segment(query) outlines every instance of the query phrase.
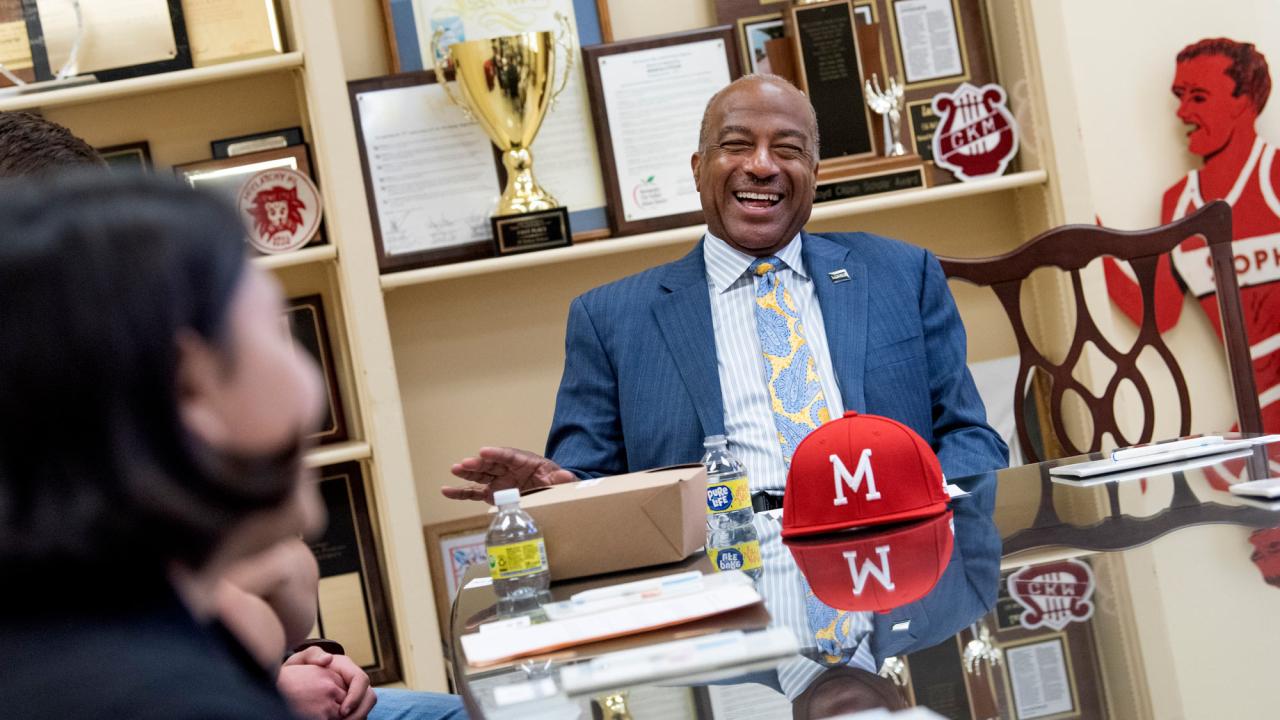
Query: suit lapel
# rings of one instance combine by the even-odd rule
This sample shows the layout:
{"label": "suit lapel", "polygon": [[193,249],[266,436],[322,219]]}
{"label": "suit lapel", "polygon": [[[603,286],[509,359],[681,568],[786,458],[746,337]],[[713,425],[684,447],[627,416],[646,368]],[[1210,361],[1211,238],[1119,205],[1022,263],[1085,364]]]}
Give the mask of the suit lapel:
{"label": "suit lapel", "polygon": [[701,241],[687,256],[665,267],[659,281],[667,293],[655,300],[652,307],[658,325],[693,403],[705,435],[724,434],[723,404],[717,367],[717,354],[702,245]]}
{"label": "suit lapel", "polygon": [[[852,259],[848,248],[829,240],[805,233],[803,237],[802,253],[806,267],[813,281],[824,322],[832,365],[840,390],[845,410],[865,411],[864,375],[867,341],[867,273],[865,265]],[[848,272],[849,281],[835,282],[829,274],[842,269]]]}

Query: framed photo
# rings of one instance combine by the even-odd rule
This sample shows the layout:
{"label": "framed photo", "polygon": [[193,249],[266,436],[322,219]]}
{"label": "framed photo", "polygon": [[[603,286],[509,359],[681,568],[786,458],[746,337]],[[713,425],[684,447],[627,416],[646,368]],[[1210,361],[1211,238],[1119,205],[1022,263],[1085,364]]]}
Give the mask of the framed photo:
{"label": "framed photo", "polygon": [[482,129],[450,102],[432,73],[421,71],[352,82],[348,84],[380,272],[385,272],[490,257],[494,254],[490,219],[501,193],[496,149]]}
{"label": "framed photo", "polygon": [[[313,231],[312,238],[293,247],[322,245],[325,241],[323,227],[320,221],[322,201],[313,183],[307,145],[297,145],[277,149],[177,165],[173,168],[176,175],[195,188],[208,189],[224,195],[239,207],[255,241],[250,244],[256,252],[266,253],[256,240],[257,236],[270,234],[271,227],[257,227],[267,224],[268,217],[255,206],[255,197],[270,197],[266,195],[244,198],[245,191],[251,182],[258,183],[264,178],[263,171],[278,170],[289,171],[282,181],[278,202],[288,204],[287,213],[280,218],[280,234],[288,233],[303,234]],[[263,188],[269,191],[277,186]]]}
{"label": "framed photo", "polygon": [[737,20],[738,42],[741,53],[744,73],[765,73],[776,74],[775,69],[771,67],[766,47],[767,42],[785,37],[785,26],[781,12],[744,18]]}
{"label": "framed photo", "polygon": [[484,540],[491,517],[486,514],[428,525],[424,530],[426,545],[439,626],[443,637],[448,637],[451,606],[460,588],[462,579],[468,568],[477,562],[487,563]]}
{"label": "framed photo", "polygon": [[[578,48],[611,40],[607,0],[541,0],[533,4],[524,0],[489,0],[483,3],[452,0],[382,0],[394,73],[433,70],[434,64],[431,47],[435,30],[443,30],[442,49],[452,43],[508,35],[534,30],[552,30],[558,27],[557,15],[567,18],[576,30]],[[568,81],[543,122],[531,149],[535,159],[534,170],[540,184],[567,208],[574,241],[597,239],[608,235],[605,191],[598,173],[597,143],[592,134],[591,112],[580,62],[575,59]],[[558,69],[567,64],[556,58]]]}
{"label": "framed photo", "polygon": [[[610,227],[617,236],[703,223],[700,198],[688,162],[696,148],[702,114],[710,97],[742,73],[732,25],[712,28],[588,47],[583,52],[597,139],[601,138],[599,155],[608,201]],[[662,108],[661,113],[643,112],[644,108]]]}
{"label": "framed photo", "polygon": [[64,0],[22,0],[27,33],[30,40],[35,78],[41,81],[53,80],[75,53],[76,75],[93,75],[101,82],[191,68],[193,64],[181,0],[79,0],[75,4]]}
{"label": "framed photo", "polygon": [[95,149],[112,171],[140,173],[150,173],[153,169],[149,145],[147,141],[121,144]]}
{"label": "framed photo", "polygon": [[322,297],[318,294],[292,298],[288,300],[285,315],[291,335],[308,353],[320,367],[325,380],[327,407],[322,427],[312,437],[320,444],[343,442],[349,437],[339,388],[338,377]]}
{"label": "framed photo", "polygon": [[319,487],[328,515],[328,525],[322,537],[309,545],[320,567],[316,635],[337,641],[343,645],[346,654],[369,675],[371,683],[377,685],[400,680],[398,656],[392,633],[391,612],[385,591],[362,470],[359,463],[349,462],[321,468]]}

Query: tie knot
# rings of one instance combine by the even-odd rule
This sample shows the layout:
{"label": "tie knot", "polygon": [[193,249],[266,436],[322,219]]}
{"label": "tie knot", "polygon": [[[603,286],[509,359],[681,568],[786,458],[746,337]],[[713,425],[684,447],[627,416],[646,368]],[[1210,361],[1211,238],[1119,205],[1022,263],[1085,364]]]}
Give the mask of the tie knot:
{"label": "tie knot", "polygon": [[749,268],[752,273],[757,276],[763,276],[774,271],[780,261],[774,256],[769,257],[761,258],[754,261]]}

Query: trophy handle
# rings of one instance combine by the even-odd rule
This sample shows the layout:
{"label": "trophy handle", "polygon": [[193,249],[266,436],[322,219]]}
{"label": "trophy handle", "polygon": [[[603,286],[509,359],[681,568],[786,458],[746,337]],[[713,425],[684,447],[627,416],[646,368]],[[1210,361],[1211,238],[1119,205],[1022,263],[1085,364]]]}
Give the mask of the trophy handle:
{"label": "trophy handle", "polygon": [[556,43],[564,52],[566,59],[565,67],[558,86],[555,90],[551,99],[553,104],[558,97],[566,88],[573,69],[575,65],[576,45],[574,41],[572,29],[568,17],[558,12],[554,14],[560,26],[556,38]]}
{"label": "trophy handle", "polygon": [[442,54],[439,50],[439,43],[445,32],[444,27],[438,27],[433,34],[430,45],[434,74],[438,84],[444,91],[449,101],[462,110],[468,119],[472,119],[469,108],[454,92],[445,75],[446,66],[442,60]]}

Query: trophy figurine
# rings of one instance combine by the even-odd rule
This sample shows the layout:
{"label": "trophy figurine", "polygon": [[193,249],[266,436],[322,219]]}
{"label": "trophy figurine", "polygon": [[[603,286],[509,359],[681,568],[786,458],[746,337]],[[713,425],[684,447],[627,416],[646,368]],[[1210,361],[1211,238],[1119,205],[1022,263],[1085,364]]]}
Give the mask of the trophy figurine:
{"label": "trophy figurine", "polygon": [[[572,244],[567,209],[537,183],[533,175],[531,145],[554,99],[564,90],[573,66],[574,51],[568,19],[557,13],[561,28],[558,36],[550,30],[453,43],[443,52],[439,47],[445,29],[437,29],[432,39],[435,77],[451,101],[480,125],[501,152],[508,179],[491,222],[498,255],[503,255]],[[559,51],[565,53],[566,61],[557,86],[553,83]],[[458,85],[457,95],[447,81],[445,56]]]}
{"label": "trophy figurine", "polygon": [[877,77],[874,72],[871,78],[865,82],[865,93],[868,105],[876,113],[882,116],[885,157],[899,157],[907,154],[901,140],[901,112],[903,105],[903,86],[891,76],[882,92]]}

